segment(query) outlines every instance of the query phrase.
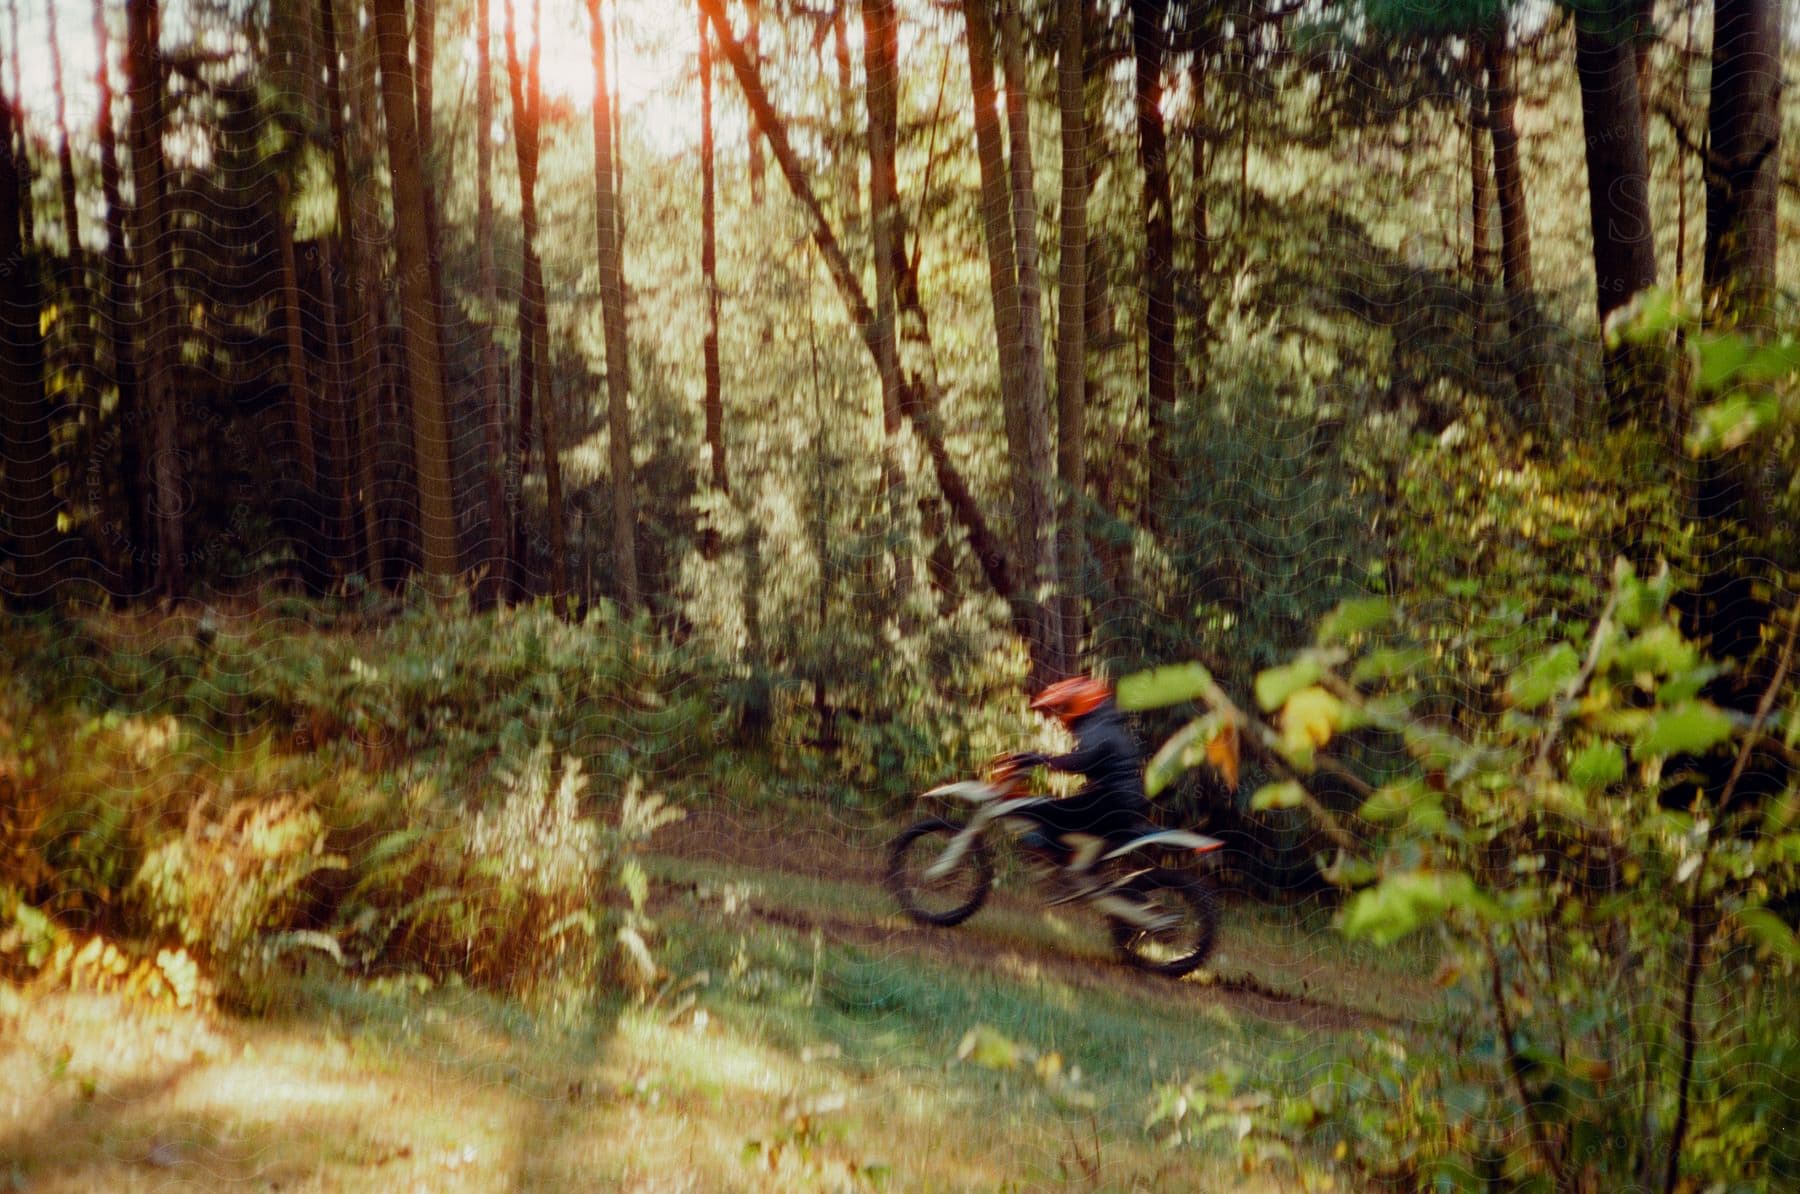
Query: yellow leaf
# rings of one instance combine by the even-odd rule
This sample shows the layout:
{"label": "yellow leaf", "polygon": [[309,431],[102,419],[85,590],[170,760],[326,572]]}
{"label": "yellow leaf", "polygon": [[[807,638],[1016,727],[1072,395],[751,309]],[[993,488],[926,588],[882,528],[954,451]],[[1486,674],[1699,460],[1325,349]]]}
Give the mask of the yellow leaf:
{"label": "yellow leaf", "polygon": [[1235,724],[1227,723],[1220,730],[1206,745],[1205,754],[1207,761],[1217,769],[1230,789],[1235,791],[1239,785],[1240,763],[1240,752],[1239,733]]}
{"label": "yellow leaf", "polygon": [[1324,747],[1332,737],[1340,720],[1342,709],[1341,702],[1322,687],[1310,686],[1291,695],[1284,708],[1282,718],[1284,744],[1293,753]]}

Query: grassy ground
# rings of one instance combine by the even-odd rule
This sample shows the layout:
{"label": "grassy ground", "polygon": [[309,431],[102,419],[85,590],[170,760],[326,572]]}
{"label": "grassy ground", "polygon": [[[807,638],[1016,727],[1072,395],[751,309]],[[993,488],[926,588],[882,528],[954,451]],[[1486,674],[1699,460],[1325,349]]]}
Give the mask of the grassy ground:
{"label": "grassy ground", "polygon": [[[1166,1150],[1143,1126],[1157,1084],[1236,1064],[1269,1085],[1304,1086],[1346,1036],[1383,1026],[1377,1015],[1423,1006],[1427,961],[1416,955],[1352,951],[1311,915],[1229,906],[1217,969],[1180,984],[1136,976],[1111,962],[1098,924],[1046,916],[1010,892],[958,931],[924,931],[898,920],[872,878],[877,854],[840,834],[795,871],[774,866],[779,827],[741,824],[713,839],[704,820],[669,832],[654,858],[661,959],[673,977],[647,1000],[568,998],[533,1008],[464,989],[298,976],[273,1015],[257,1021],[134,1009],[108,996],[6,992],[0,1008],[0,1184],[41,1191],[165,1189],[346,1190],[1160,1190],[1296,1188],[1280,1166],[1242,1173],[1230,1133]],[[966,1033],[985,1026],[984,1046],[959,1061]]]}

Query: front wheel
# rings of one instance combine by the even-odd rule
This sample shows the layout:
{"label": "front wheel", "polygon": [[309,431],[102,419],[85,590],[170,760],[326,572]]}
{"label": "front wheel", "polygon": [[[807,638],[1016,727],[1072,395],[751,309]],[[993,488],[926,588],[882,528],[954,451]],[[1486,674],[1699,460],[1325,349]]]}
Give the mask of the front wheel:
{"label": "front wheel", "polygon": [[904,829],[889,845],[888,885],[903,911],[919,923],[941,926],[956,926],[969,918],[987,899],[993,880],[993,864],[984,844],[978,840],[971,844],[947,873],[933,878],[924,873],[941,857],[962,828],[942,818],[929,818]]}
{"label": "front wheel", "polygon": [[1155,868],[1132,879],[1119,894],[1142,912],[1132,919],[1148,922],[1140,925],[1115,916],[1109,919],[1115,947],[1130,965],[1168,977],[1182,977],[1203,965],[1214,949],[1218,919],[1217,900],[1210,887],[1196,878],[1168,868]]}

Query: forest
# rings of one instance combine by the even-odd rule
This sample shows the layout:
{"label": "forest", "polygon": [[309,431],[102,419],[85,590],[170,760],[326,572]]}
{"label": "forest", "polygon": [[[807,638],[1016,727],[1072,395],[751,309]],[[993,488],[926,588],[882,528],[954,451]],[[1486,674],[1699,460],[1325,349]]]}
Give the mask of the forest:
{"label": "forest", "polygon": [[[27,1190],[226,1189],[1784,1191],[1800,1176],[1800,9],[1778,0],[8,0],[0,36],[0,1184]],[[1119,964],[1100,917],[1036,899],[1027,861],[997,850],[994,902],[958,929],[912,924],[884,885],[890,843],[944,785],[1071,738],[1027,705],[1047,684],[1103,676],[1141,746],[1153,821],[1224,843],[1192,865],[1219,920],[1208,963],[1177,982]]]}

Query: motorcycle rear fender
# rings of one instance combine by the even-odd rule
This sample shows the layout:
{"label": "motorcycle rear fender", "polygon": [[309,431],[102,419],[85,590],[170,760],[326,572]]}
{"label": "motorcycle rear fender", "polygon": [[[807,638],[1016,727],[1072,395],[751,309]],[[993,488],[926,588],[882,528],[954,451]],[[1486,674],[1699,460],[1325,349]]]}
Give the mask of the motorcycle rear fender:
{"label": "motorcycle rear fender", "polygon": [[1186,831],[1168,830],[1145,835],[1134,839],[1103,856],[1107,860],[1118,859],[1148,846],[1174,849],[1185,849],[1197,853],[1209,853],[1225,847],[1226,842],[1209,836]]}

